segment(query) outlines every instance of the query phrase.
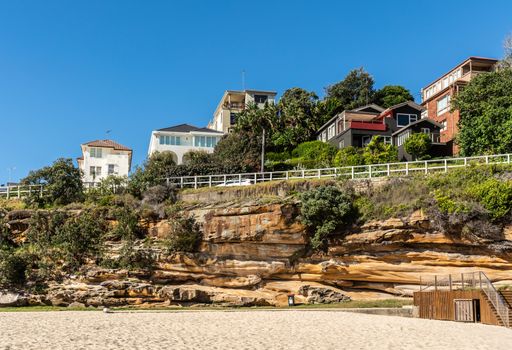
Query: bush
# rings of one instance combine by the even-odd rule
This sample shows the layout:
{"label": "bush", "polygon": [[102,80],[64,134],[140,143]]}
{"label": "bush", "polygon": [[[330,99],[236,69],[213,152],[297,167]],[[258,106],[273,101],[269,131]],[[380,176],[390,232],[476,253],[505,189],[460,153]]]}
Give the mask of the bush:
{"label": "bush", "polygon": [[364,165],[365,163],[361,150],[352,146],[351,146],[340,149],[336,154],[333,161],[333,165],[336,167],[340,167],[355,166]]}
{"label": "bush", "polygon": [[493,220],[500,220],[510,213],[510,210],[512,206],[512,181],[501,181],[495,178],[490,178],[483,182],[474,185],[468,188],[467,192],[469,196],[479,202],[485,209],[489,211],[490,215]]}
{"label": "bush", "polygon": [[340,229],[344,226],[350,223],[354,213],[352,199],[353,195],[350,190],[343,191],[339,188],[335,186],[323,186],[302,193],[300,196],[302,202],[301,219],[304,224],[312,231],[313,235],[309,241],[313,249],[319,249],[326,246],[326,239],[328,235]]}
{"label": "bush", "polygon": [[142,196],[144,204],[148,204],[153,205],[160,204],[169,201],[172,203],[176,202],[177,198],[177,193],[176,188],[171,186],[161,185],[157,185],[147,189]]}
{"label": "bush", "polygon": [[380,136],[374,136],[370,142],[363,150],[363,156],[364,160],[367,165],[374,164],[380,164],[394,162],[398,162],[398,151],[396,146],[385,144],[382,140]]}
{"label": "bush", "polygon": [[180,211],[180,207],[171,207],[168,213],[169,218],[168,220],[171,226],[170,232],[168,236],[165,240],[165,245],[169,253],[184,252],[196,252],[202,237],[199,224],[195,221],[194,217],[188,216],[184,216]]}
{"label": "bush", "polygon": [[425,157],[431,146],[431,140],[428,134],[422,133],[414,133],[405,141],[404,146],[405,151],[410,154],[414,160]]}
{"label": "bush", "polygon": [[315,162],[315,165],[319,167],[327,167],[331,166],[333,159],[337,151],[335,147],[328,143],[323,142],[317,140],[303,143],[297,146],[292,152],[292,156],[295,158],[299,158],[306,162]]}
{"label": "bush", "polygon": [[128,240],[133,240],[137,238],[142,238],[144,233],[143,229],[139,226],[139,217],[135,211],[129,208],[123,207],[115,210],[114,217],[117,221],[117,223],[113,229],[109,233],[107,238],[117,240],[121,239]]}
{"label": "bush", "polygon": [[19,287],[23,286],[26,280],[26,273],[28,265],[27,261],[22,255],[18,254],[15,250],[11,249],[0,249],[0,287],[8,288],[11,287]]}

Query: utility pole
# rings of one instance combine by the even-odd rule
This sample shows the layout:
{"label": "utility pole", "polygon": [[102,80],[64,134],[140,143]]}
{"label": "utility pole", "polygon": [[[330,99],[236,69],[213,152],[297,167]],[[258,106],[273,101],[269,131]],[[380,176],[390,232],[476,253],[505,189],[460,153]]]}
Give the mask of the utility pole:
{"label": "utility pole", "polygon": [[261,158],[261,170],[262,174],[264,172],[265,154],[265,128],[263,128],[262,137],[262,141]]}

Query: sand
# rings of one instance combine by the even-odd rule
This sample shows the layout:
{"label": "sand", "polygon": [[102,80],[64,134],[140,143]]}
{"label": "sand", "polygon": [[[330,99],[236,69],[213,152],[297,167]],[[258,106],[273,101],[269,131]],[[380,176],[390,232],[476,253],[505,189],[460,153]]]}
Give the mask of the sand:
{"label": "sand", "polygon": [[0,313],[0,349],[290,349],[510,349],[512,345],[512,330],[494,326],[382,316],[323,310],[259,311],[224,312],[211,311],[187,312],[142,312],[105,314],[101,312],[22,312]]}

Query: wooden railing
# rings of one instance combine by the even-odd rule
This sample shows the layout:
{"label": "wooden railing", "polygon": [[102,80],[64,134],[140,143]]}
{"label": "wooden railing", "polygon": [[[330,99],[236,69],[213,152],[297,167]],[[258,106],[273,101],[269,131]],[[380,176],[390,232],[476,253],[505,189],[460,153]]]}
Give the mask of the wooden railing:
{"label": "wooden railing", "polygon": [[44,185],[11,185],[7,186],[0,186],[0,198],[4,198],[9,199],[14,198],[18,198],[18,199],[26,197],[32,194],[36,194],[42,196],[44,191]]}
{"label": "wooden railing", "polygon": [[163,179],[168,185],[173,185],[182,188],[193,188],[219,186],[223,186],[229,182],[242,184],[247,183],[254,184],[264,182],[280,180],[335,178],[356,180],[395,176],[400,177],[416,174],[426,174],[436,172],[446,172],[451,169],[466,167],[473,164],[511,164],[512,154],[501,154],[499,155],[492,155],[469,157],[438,159],[422,161],[403,162],[345,167],[335,168],[306,169],[283,171],[251,173],[210,175],[187,176],[181,177],[170,177]]}
{"label": "wooden railing", "polygon": [[510,327],[510,310],[507,303],[501,294],[496,289],[491,281],[484,272],[480,271],[474,272],[457,274],[453,274],[441,276],[437,275],[427,277],[421,276],[420,279],[420,292],[430,291],[447,290],[451,291],[455,290],[476,289],[483,291],[487,298],[490,302],[501,320],[506,327]]}

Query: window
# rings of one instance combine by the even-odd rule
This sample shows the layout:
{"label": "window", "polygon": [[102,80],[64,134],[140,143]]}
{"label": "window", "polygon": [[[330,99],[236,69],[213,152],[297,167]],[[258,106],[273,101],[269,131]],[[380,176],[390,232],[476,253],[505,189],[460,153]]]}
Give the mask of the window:
{"label": "window", "polygon": [[385,145],[386,144],[390,145],[392,144],[392,140],[391,136],[382,136],[382,139]]}
{"label": "window", "polygon": [[322,134],[322,141],[325,142],[327,141],[327,131],[324,131]]}
{"label": "window", "polygon": [[398,135],[397,141],[398,145],[397,143],[398,146],[402,146],[409,137],[410,135],[410,130],[408,130]]}
{"label": "window", "polygon": [[437,101],[437,114],[439,115],[445,112],[447,112],[450,106],[450,95],[446,95]]}
{"label": "window", "polygon": [[113,164],[108,164],[108,175],[112,175],[115,174],[115,165]]}
{"label": "window", "polygon": [[256,104],[262,104],[268,101],[268,96],[266,95],[254,95],[254,100]]}
{"label": "window", "polygon": [[218,138],[213,136],[195,136],[194,139],[194,146],[197,147],[215,147],[218,141]]}
{"label": "window", "polygon": [[363,136],[362,139],[362,146],[364,147],[366,146],[371,142],[372,136]]}
{"label": "window", "polygon": [[345,144],[344,139],[338,142],[340,143],[338,145],[340,149],[345,147]]}
{"label": "window", "polygon": [[397,113],[396,118],[397,123],[397,127],[401,127],[406,126],[413,122],[415,122],[418,118],[416,114],[409,114]]}
{"label": "window", "polygon": [[163,145],[181,145],[181,138],[180,136],[176,136],[160,135],[159,138],[160,144]]}
{"label": "window", "polygon": [[431,130],[428,128],[421,128],[421,132],[426,134],[430,134]]}
{"label": "window", "polygon": [[441,131],[446,131],[447,129],[447,121],[445,120],[440,123],[444,126],[441,128]]}
{"label": "window", "polygon": [[230,124],[232,125],[236,124],[238,117],[238,113],[235,113],[231,112],[230,115]]}
{"label": "window", "polygon": [[95,158],[102,158],[102,149],[100,148],[90,148],[90,157]]}
{"label": "window", "polygon": [[334,137],[335,135],[335,127],[336,125],[334,123],[328,127],[328,139],[330,139]]}
{"label": "window", "polygon": [[90,174],[93,178],[101,175],[101,167],[90,166]]}

